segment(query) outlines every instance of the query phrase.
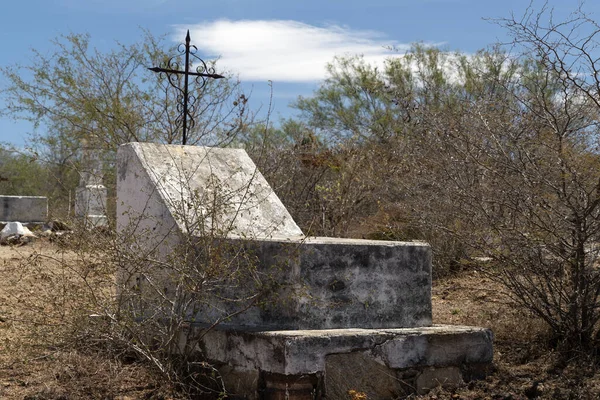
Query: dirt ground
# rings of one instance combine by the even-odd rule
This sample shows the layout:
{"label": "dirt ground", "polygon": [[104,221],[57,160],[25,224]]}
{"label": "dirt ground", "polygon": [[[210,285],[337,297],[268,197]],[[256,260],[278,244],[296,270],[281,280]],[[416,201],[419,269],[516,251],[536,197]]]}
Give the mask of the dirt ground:
{"label": "dirt ground", "polygon": [[[95,350],[87,351],[72,340],[75,336],[67,327],[77,322],[75,311],[85,305],[86,295],[84,282],[94,273],[81,267],[73,269],[68,267],[82,263],[79,255],[47,240],[38,240],[33,243],[17,247],[0,246],[0,399],[52,400],[81,399],[116,399],[169,398],[169,385],[162,383],[146,366],[133,363],[124,363],[113,357],[107,357]],[[92,269],[95,265],[86,260]]]}
{"label": "dirt ground", "polygon": [[[40,240],[20,247],[0,246],[0,399],[52,400],[83,399],[159,399],[180,398],[176,391],[144,365],[133,362],[126,362],[92,349],[88,351],[64,339],[73,337],[64,327],[74,322],[77,312],[86,312],[84,283],[98,266],[91,263],[88,269],[71,270],[68,266],[81,261],[78,255],[48,240]],[[600,398],[600,376],[595,360],[584,353],[565,363],[545,343],[545,329],[536,320],[511,303],[497,284],[473,271],[462,271],[457,277],[435,280],[433,290],[433,311],[435,323],[483,326],[491,328],[495,333],[494,373],[485,380],[467,383],[458,388],[436,390],[425,396],[415,397],[425,399],[596,399]]]}

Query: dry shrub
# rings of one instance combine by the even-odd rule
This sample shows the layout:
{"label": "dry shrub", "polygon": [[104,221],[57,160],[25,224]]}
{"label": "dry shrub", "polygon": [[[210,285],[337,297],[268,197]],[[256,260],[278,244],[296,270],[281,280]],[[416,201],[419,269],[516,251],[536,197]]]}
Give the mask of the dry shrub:
{"label": "dry shrub", "polygon": [[[32,387],[19,389],[16,393],[36,393],[37,398],[110,398],[131,390],[151,393],[175,389],[184,396],[221,396],[225,391],[217,371],[208,364],[202,363],[197,344],[206,329],[189,329],[194,316],[202,311],[210,296],[227,293],[235,305],[227,315],[216,316],[212,325],[257,303],[261,284],[252,255],[215,240],[189,241],[175,248],[167,259],[154,258],[155,254],[126,251],[123,245],[126,239],[103,230],[77,231],[53,244],[45,240],[18,248],[0,247],[5,254],[0,270],[4,280],[0,292],[0,336],[3,345],[0,351],[1,368],[25,370],[37,370],[37,365],[52,365],[52,370],[37,371],[38,381],[31,383]],[[116,296],[115,274],[118,268],[132,271],[148,280],[178,277],[169,283],[179,287],[174,296],[166,296],[151,289],[137,292],[127,285],[120,286],[120,296]],[[234,293],[242,281],[245,285],[245,291]],[[144,302],[148,303],[142,308],[153,311],[149,314],[137,307]],[[250,288],[248,279],[253,279],[257,286]],[[124,382],[131,373],[131,383]]]}
{"label": "dry shrub", "polygon": [[112,353],[99,352],[88,334],[93,323],[88,317],[100,299],[110,297],[113,289],[113,268],[96,254],[84,255],[62,245],[53,244],[46,240],[19,247],[0,246],[0,270],[3,280],[0,290],[0,342],[0,398],[58,399],[95,398],[107,399],[131,393],[161,392],[160,383],[151,370],[138,364],[124,363]]}

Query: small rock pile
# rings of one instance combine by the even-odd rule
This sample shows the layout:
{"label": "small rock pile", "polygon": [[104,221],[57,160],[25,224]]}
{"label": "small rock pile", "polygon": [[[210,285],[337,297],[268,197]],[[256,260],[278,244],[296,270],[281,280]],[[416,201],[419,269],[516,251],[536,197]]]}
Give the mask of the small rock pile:
{"label": "small rock pile", "polygon": [[8,222],[0,232],[0,245],[4,245],[21,246],[30,243],[40,237],[48,237],[61,236],[71,232],[71,228],[61,221],[50,221],[50,222],[41,226],[38,225],[38,229],[36,229],[37,235],[32,232],[28,227],[19,222]]}
{"label": "small rock pile", "polygon": [[24,226],[19,222],[8,222],[0,232],[0,245],[21,245],[26,244],[35,239],[36,235],[31,232],[28,228]]}

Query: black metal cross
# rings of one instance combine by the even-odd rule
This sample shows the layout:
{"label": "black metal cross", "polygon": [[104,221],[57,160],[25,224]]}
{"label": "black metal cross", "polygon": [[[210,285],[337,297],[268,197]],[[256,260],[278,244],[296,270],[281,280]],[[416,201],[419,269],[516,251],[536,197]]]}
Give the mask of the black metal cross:
{"label": "black metal cross", "polygon": [[[180,94],[178,97],[178,109],[181,113],[177,120],[182,122],[183,128],[183,137],[182,144],[185,145],[187,141],[187,122],[189,117],[190,123],[190,129],[194,127],[195,123],[193,116],[193,112],[195,108],[195,103],[197,99],[194,95],[189,93],[188,89],[189,77],[194,76],[196,83],[200,85],[200,91],[207,83],[207,78],[219,79],[225,77],[215,73],[214,68],[209,68],[203,60],[196,56],[197,48],[195,45],[190,45],[190,34],[188,29],[184,44],[179,44],[178,49],[180,55],[185,55],[185,66],[184,70],[179,70],[179,63],[176,56],[171,58],[167,63],[165,68],[153,67],[148,69],[154,72],[161,73],[165,73],[169,82]],[[191,65],[190,60],[190,56],[199,61],[200,65],[196,67],[195,72],[190,70]],[[182,74],[184,78],[183,90],[179,85],[177,77]]]}

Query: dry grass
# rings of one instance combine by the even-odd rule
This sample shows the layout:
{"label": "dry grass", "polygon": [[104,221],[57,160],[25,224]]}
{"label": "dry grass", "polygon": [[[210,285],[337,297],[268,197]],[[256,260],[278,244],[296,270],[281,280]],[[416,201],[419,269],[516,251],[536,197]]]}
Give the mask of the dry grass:
{"label": "dry grass", "polygon": [[[171,385],[162,381],[149,367],[93,348],[84,347],[86,329],[77,329],[77,319],[89,312],[89,294],[86,290],[86,282],[93,282],[109,296],[111,282],[106,279],[108,267],[92,259],[82,259],[78,254],[46,241],[40,241],[20,247],[0,246],[0,399],[122,399],[164,399],[180,397]],[[600,376],[593,357],[581,355],[570,363],[564,364],[558,354],[547,349],[545,327],[515,306],[495,282],[473,271],[464,271],[457,276],[436,281],[433,288],[434,323],[483,326],[491,328],[495,334],[495,373],[484,381],[471,383],[452,391],[438,390],[420,398],[435,399],[526,399],[536,394],[540,399],[600,399]]]}
{"label": "dry grass", "polygon": [[434,283],[432,294],[434,323],[482,326],[492,329],[495,335],[494,350],[494,360],[495,372],[484,381],[471,383],[453,391],[444,391],[440,390],[422,398],[433,399],[501,399],[512,400],[533,398],[546,399],[600,399],[600,371],[597,367],[597,362],[592,356],[585,354],[576,355],[566,364],[562,355],[551,349],[548,343],[548,331],[541,322],[512,302],[498,283],[474,271],[464,271],[456,277],[441,279]]}
{"label": "dry grass", "polygon": [[172,390],[167,383],[162,384],[151,370],[138,363],[126,363],[117,357],[97,350],[82,347],[89,324],[84,320],[93,304],[87,284],[93,284],[99,293],[110,296],[109,266],[103,265],[90,258],[82,259],[80,255],[44,240],[20,247],[0,246],[0,274],[2,281],[0,288],[0,399],[105,399],[170,398]]}

